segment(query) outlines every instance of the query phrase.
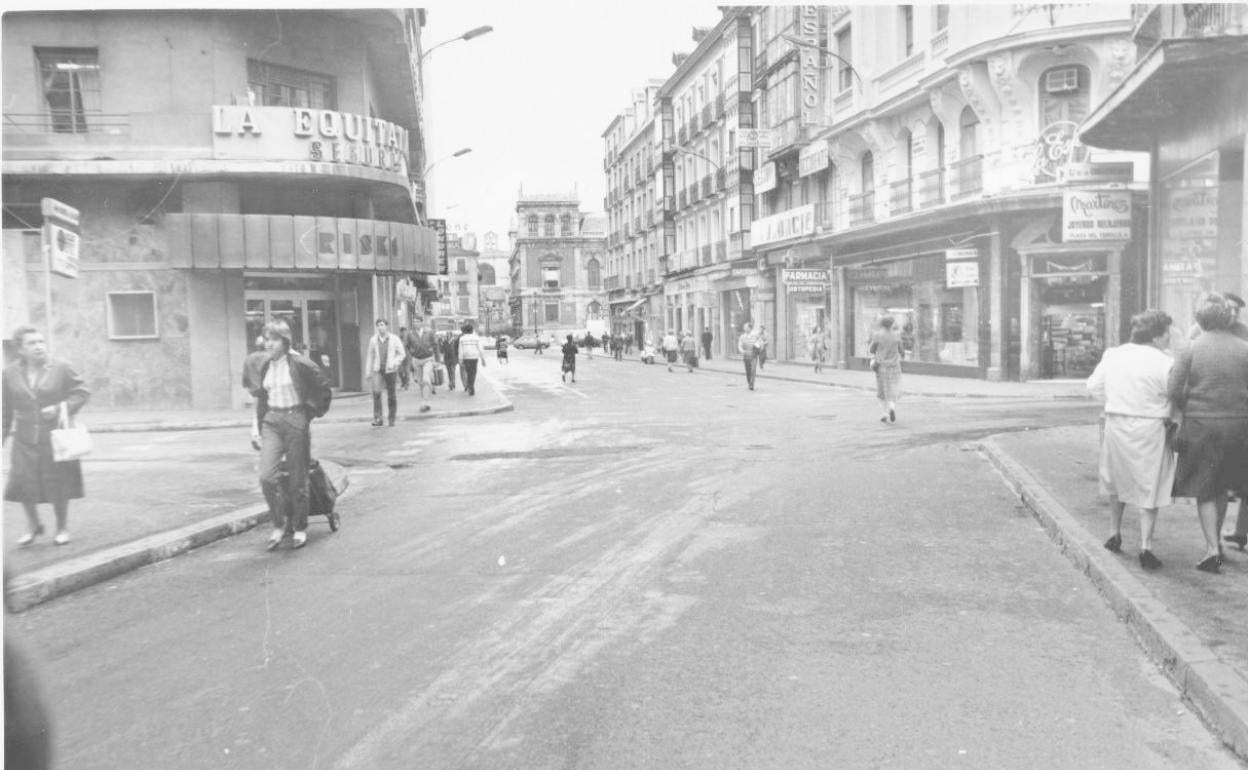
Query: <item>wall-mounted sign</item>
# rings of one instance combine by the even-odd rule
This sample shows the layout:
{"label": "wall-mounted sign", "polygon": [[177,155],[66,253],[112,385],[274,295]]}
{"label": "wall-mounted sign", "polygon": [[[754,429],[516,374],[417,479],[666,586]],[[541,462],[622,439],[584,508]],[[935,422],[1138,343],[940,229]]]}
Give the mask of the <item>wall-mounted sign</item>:
{"label": "wall-mounted sign", "polygon": [[1133,181],[1134,173],[1134,164],[1127,162],[1095,163],[1086,162],[1070,162],[1057,170],[1057,178],[1058,182],[1089,184],[1127,183]]}
{"label": "wall-mounted sign", "polygon": [[830,286],[830,271],[822,269],[784,269],[782,273],[786,291],[791,294],[800,293],[821,294],[826,292]]}
{"label": "wall-mounted sign", "polygon": [[815,225],[814,204],[807,204],[781,213],[755,220],[751,225],[751,243],[752,247],[813,233]]}
{"label": "wall-mounted sign", "polygon": [[1063,195],[1062,242],[1112,240],[1130,240],[1132,231],[1132,206],[1131,193],[1127,191],[1083,190],[1064,190]]}
{"label": "wall-mounted sign", "polygon": [[826,170],[829,164],[829,149],[827,141],[821,141],[801,149],[798,160],[799,176],[803,177]]}
{"label": "wall-mounted sign", "polygon": [[1078,124],[1070,121],[1056,121],[1042,130],[1036,141],[1033,160],[1033,169],[1038,182],[1056,181],[1070,163],[1083,163],[1088,149],[1077,141]]}
{"label": "wall-mounted sign", "polygon": [[776,166],[774,162],[769,162],[764,164],[754,171],[753,178],[754,191],[757,195],[775,189],[777,181]]}
{"label": "wall-mounted sign", "polygon": [[799,7],[797,33],[796,37],[803,42],[798,51],[798,65],[800,112],[802,125],[817,125],[822,122],[821,95],[820,80],[822,68],[820,44],[821,28],[821,7],[817,5],[803,5]]}
{"label": "wall-mounted sign", "polygon": [[78,232],[79,220],[78,210],[52,198],[42,198],[41,203],[41,210],[44,217],[44,223],[41,234],[41,244],[44,251],[47,266],[50,271],[70,278],[78,278],[80,237]]}
{"label": "wall-mounted sign", "polygon": [[306,161],[369,167],[401,175],[406,186],[408,169],[408,130],[387,121],[338,111],[288,107],[233,106],[217,105],[212,109],[213,157],[219,159]]}
{"label": "wall-mounted sign", "polygon": [[433,228],[436,234],[438,273],[442,275],[449,275],[448,240],[446,219],[429,219],[427,222],[429,226]]}
{"label": "wall-mounted sign", "polygon": [[947,288],[958,288],[975,287],[979,285],[979,250],[972,248],[964,249],[950,249],[945,251],[945,272]]}
{"label": "wall-mounted sign", "polygon": [[1218,234],[1218,188],[1211,186],[1174,189],[1167,188],[1168,199],[1166,209],[1166,237],[1179,240],[1216,239]]}
{"label": "wall-mounted sign", "polygon": [[765,128],[740,128],[739,148],[755,148],[767,150],[771,149],[773,145],[773,133],[771,129]]}

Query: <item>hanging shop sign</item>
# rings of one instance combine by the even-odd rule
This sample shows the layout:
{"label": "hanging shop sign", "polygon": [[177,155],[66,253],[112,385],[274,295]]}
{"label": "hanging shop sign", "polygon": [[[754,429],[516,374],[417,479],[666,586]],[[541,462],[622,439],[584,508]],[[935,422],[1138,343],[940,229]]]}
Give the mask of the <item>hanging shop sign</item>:
{"label": "hanging shop sign", "polygon": [[217,105],[212,108],[213,155],[217,159],[301,161],[368,167],[401,175],[406,186],[408,173],[408,130],[384,120],[329,110],[283,107]]}
{"label": "hanging shop sign", "polygon": [[791,294],[798,293],[825,293],[830,285],[830,274],[828,270],[820,269],[784,269],[782,273],[786,291]]}
{"label": "hanging shop sign", "polygon": [[438,273],[442,275],[449,275],[448,240],[446,219],[428,219],[428,225],[433,228],[436,234]]}
{"label": "hanging shop sign", "polygon": [[751,224],[751,246],[756,248],[760,245],[814,233],[815,223],[814,204],[807,204],[781,213],[756,220]]}
{"label": "hanging shop sign", "polygon": [[830,157],[828,143],[824,140],[801,149],[798,160],[799,176],[803,177],[826,170],[829,164]]}
{"label": "hanging shop sign", "polygon": [[754,148],[766,150],[770,150],[773,145],[773,133],[771,129],[767,128],[740,128],[739,148]]}
{"label": "hanging shop sign", "polygon": [[1132,206],[1131,193],[1127,191],[1087,190],[1064,190],[1063,195],[1062,242],[1082,241],[1127,240],[1131,239],[1132,223]]}
{"label": "hanging shop sign", "polygon": [[817,5],[799,5],[797,37],[803,43],[798,48],[800,116],[801,125],[819,125],[822,119],[820,77],[822,67],[820,43],[821,21],[821,7]]}
{"label": "hanging shop sign", "polygon": [[1077,140],[1078,124],[1070,121],[1055,121],[1044,128],[1034,143],[1033,170],[1036,178],[1040,183],[1058,180],[1070,163],[1083,163],[1088,149]]}
{"label": "hanging shop sign", "polygon": [[45,264],[50,271],[69,278],[77,278],[79,270],[79,250],[80,242],[78,210],[52,198],[42,198],[41,209],[44,219],[44,223],[41,233],[41,245],[45,255]]}
{"label": "hanging shop sign", "polygon": [[777,182],[776,163],[772,162],[767,162],[753,172],[753,178],[754,192],[757,194],[764,193],[769,191],[775,189]]}
{"label": "hanging shop sign", "polygon": [[977,249],[951,249],[945,251],[945,268],[946,288],[963,288],[979,286],[979,253]]}

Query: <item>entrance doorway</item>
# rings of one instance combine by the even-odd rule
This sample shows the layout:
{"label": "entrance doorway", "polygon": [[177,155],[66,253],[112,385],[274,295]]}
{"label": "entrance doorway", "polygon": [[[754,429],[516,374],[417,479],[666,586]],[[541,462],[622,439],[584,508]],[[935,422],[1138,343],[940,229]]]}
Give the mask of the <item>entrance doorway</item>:
{"label": "entrance doorway", "polygon": [[304,353],[324,368],[333,387],[341,387],[340,350],[336,301],[332,292],[308,291],[247,290],[245,294],[246,328],[249,348],[262,335],[265,324],[274,320],[284,320],[291,327],[293,348]]}

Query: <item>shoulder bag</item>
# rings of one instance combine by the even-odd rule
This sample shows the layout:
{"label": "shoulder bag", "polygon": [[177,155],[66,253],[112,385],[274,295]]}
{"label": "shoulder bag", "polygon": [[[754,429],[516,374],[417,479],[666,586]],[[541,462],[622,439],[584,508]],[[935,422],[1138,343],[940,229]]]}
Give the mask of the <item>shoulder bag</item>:
{"label": "shoulder bag", "polygon": [[80,423],[74,424],[69,415],[66,402],[62,401],[59,408],[58,427],[52,430],[50,434],[54,462],[66,462],[78,460],[92,451],[93,447],[92,439],[86,427]]}

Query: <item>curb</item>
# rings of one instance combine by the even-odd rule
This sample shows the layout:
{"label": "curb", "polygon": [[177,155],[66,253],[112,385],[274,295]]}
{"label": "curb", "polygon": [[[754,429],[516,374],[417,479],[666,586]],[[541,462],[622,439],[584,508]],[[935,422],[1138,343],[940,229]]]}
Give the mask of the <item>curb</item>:
{"label": "curb", "polygon": [[[233,419],[229,420],[199,421],[169,421],[102,424],[90,424],[91,433],[166,432],[198,430],[251,428],[252,423],[250,419]],[[443,419],[495,414],[514,410],[514,406],[508,399],[500,396],[504,402],[500,405],[473,409],[460,409],[451,411],[420,413],[398,417],[403,422],[433,419]],[[359,417],[331,417],[319,418],[317,422],[323,424],[338,424],[365,421],[370,418],[366,415]]]}
{"label": "curb", "polygon": [[1132,630],[1147,652],[1222,741],[1242,759],[1248,759],[1248,680],[1240,671],[1218,659],[1214,651],[1185,623],[1156,598],[1148,588],[1116,560],[1102,553],[1101,545],[1038,481],[1029,471],[1013,458],[990,437],[976,444],[981,453],[999,472],[1071,563],[1089,578],[1114,611]]}

